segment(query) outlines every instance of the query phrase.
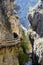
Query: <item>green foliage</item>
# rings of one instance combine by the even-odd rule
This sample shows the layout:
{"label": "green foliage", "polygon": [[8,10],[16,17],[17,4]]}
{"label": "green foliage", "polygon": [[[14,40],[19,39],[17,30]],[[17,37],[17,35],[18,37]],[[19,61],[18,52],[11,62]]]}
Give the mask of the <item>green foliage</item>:
{"label": "green foliage", "polygon": [[21,42],[21,46],[23,49],[24,53],[26,53],[26,49],[28,49],[28,45],[29,45],[27,33],[26,31],[24,35],[23,33],[23,40]]}
{"label": "green foliage", "polygon": [[27,42],[26,41],[22,41],[21,44],[22,49],[23,47],[23,52],[26,53],[27,46]]}
{"label": "green foliage", "polygon": [[18,61],[19,59],[19,64],[21,65],[25,65],[29,60],[28,56],[24,53],[23,52],[19,52]]}

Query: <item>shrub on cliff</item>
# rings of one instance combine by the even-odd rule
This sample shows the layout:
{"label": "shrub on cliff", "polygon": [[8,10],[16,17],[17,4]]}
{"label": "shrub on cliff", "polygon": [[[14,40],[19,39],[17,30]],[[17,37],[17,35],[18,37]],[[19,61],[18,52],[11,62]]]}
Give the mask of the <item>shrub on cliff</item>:
{"label": "shrub on cliff", "polygon": [[23,52],[19,52],[18,61],[19,59],[19,64],[21,65],[25,65],[29,60],[28,56],[24,53]]}
{"label": "shrub on cliff", "polygon": [[23,47],[23,52],[26,53],[26,49],[28,48],[27,43],[26,41],[22,41],[21,44],[22,49]]}

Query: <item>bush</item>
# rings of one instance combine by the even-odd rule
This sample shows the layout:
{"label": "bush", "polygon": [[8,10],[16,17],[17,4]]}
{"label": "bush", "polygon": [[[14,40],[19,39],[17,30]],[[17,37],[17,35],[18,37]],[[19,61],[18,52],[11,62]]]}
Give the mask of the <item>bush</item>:
{"label": "bush", "polygon": [[26,49],[28,48],[27,43],[28,42],[22,41],[21,44],[22,49],[23,47],[23,52],[26,53]]}
{"label": "bush", "polygon": [[19,56],[18,57],[19,63],[20,65],[24,65],[28,62],[29,58],[28,57],[25,53],[21,52],[19,52]]}

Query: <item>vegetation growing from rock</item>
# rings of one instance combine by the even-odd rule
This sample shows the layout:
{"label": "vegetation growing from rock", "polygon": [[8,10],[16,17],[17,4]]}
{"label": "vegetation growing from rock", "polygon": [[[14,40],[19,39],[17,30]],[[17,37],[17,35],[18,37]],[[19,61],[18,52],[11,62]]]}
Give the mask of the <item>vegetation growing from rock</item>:
{"label": "vegetation growing from rock", "polygon": [[29,60],[28,56],[23,52],[19,52],[18,61],[19,59],[19,64],[21,65],[25,65]]}

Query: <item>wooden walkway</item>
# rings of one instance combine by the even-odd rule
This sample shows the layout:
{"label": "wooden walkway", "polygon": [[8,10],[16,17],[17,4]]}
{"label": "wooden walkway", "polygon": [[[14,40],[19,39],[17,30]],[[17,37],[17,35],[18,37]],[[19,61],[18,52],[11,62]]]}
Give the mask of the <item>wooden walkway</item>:
{"label": "wooden walkway", "polygon": [[20,43],[20,39],[16,39],[18,40],[0,40],[0,48],[7,47],[11,47],[16,45]]}

